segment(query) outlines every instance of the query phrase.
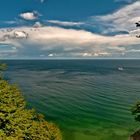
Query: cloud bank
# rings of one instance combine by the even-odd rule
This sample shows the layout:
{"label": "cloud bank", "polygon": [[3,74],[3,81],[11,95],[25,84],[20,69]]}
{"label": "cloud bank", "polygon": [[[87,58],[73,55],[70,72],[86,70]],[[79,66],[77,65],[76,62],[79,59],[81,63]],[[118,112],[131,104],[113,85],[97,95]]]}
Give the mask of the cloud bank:
{"label": "cloud bank", "polygon": [[[140,2],[137,1],[122,8],[118,10],[111,14],[99,16],[94,16],[85,21],[79,22],[73,22],[54,20],[47,20],[47,23],[53,24],[53,26],[45,25],[43,26],[40,21],[37,21],[38,16],[37,12],[27,12],[20,14],[20,17],[25,20],[29,21],[36,20],[32,27],[28,27],[26,26],[22,27],[10,28],[6,28],[0,29],[0,57],[2,58],[6,56],[13,58],[20,57],[38,57],[42,58],[55,57],[80,57],[84,58],[113,57],[129,57],[140,58],[140,39],[135,36],[140,33],[140,29],[136,29],[135,22],[140,21]],[[92,31],[87,31],[86,27],[89,26],[93,28],[95,27],[101,29],[100,34],[98,34]],[[76,28],[74,28],[79,26],[80,27],[85,27],[83,30]]]}
{"label": "cloud bank", "polygon": [[6,29],[1,29],[0,32],[0,43],[5,45],[9,44],[11,46],[15,46],[17,55],[18,55],[18,51],[22,51],[23,53],[27,53],[27,46],[29,50],[31,48],[38,50],[40,56],[47,57],[54,57],[52,56],[61,57],[69,56],[76,57],[88,57],[109,56],[114,56],[112,55],[120,56],[124,55],[132,50],[133,49],[126,46],[135,45],[139,45],[140,43],[140,39],[137,38],[130,35],[126,35],[106,36],[98,35],[84,30],[66,29],[58,27],[54,27],[49,26],[45,27],[24,27],[16,28],[12,30]]}

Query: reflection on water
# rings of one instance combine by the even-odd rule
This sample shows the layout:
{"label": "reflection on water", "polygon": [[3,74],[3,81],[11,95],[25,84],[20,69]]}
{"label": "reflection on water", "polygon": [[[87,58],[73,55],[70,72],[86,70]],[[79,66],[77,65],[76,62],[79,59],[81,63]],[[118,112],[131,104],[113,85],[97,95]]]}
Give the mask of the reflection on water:
{"label": "reflection on water", "polygon": [[[28,106],[34,107],[40,112],[44,114],[48,120],[55,122],[61,129],[63,133],[64,140],[127,140],[128,136],[137,126],[133,120],[130,110],[132,105],[140,98],[140,60],[72,60],[53,60],[43,61],[37,60],[39,61],[6,61],[9,66],[8,72],[6,73],[6,77],[12,82],[17,82],[22,91],[25,98],[28,102]],[[121,66],[125,69],[123,71],[119,71],[117,67]]]}

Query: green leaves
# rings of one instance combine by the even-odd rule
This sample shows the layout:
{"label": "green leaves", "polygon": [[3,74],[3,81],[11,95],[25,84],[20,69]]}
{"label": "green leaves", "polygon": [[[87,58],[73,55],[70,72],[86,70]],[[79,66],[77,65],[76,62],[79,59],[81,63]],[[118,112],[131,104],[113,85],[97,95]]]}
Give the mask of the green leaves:
{"label": "green leaves", "polygon": [[7,65],[5,64],[0,64],[0,71],[5,71],[7,69]]}
{"label": "green leaves", "polygon": [[27,110],[26,107],[25,102],[18,88],[14,85],[9,85],[6,81],[2,80],[0,80],[0,140],[60,140],[62,139],[61,136],[60,130],[52,123],[46,122],[42,114],[38,114],[33,110]]}
{"label": "green leaves", "polygon": [[5,64],[0,64],[0,79],[2,79],[3,70],[4,72],[7,68],[7,65]]}
{"label": "green leaves", "polygon": [[134,115],[136,121],[140,122],[140,102],[135,103],[137,104],[132,108],[132,115]]}

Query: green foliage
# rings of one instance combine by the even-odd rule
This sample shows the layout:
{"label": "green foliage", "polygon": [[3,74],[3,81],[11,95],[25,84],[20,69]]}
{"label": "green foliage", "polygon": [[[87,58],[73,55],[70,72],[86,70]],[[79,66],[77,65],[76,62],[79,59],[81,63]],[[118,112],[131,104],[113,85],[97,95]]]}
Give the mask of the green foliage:
{"label": "green foliage", "polygon": [[7,68],[7,65],[5,64],[0,64],[0,79],[2,78],[3,70],[4,72]]}
{"label": "green foliage", "polygon": [[5,64],[0,64],[0,71],[5,71],[7,69],[7,65]]}
{"label": "green foliage", "polygon": [[61,136],[59,129],[52,123],[46,122],[42,114],[36,114],[34,110],[27,110],[26,107],[25,102],[20,92],[16,86],[17,85],[9,85],[6,81],[2,80],[0,80],[0,140],[60,140],[62,139]]}
{"label": "green foliage", "polygon": [[136,121],[140,122],[140,102],[135,103],[137,104],[132,108],[132,113],[134,116]]}

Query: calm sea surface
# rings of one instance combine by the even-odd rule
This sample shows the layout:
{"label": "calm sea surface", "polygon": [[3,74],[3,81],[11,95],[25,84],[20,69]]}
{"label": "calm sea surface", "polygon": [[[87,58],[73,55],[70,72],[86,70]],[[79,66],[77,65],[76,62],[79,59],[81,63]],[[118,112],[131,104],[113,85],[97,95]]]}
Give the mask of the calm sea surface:
{"label": "calm sea surface", "polygon": [[[140,100],[140,60],[18,60],[20,61],[12,60],[0,61],[8,64],[9,68],[5,76],[9,81],[13,83],[16,82],[20,88],[27,102],[29,107],[33,107],[39,112],[44,114],[47,120],[54,122],[58,125],[62,132],[64,140],[127,140],[129,134],[131,134],[134,130],[138,128],[138,124],[134,121],[130,111],[132,106],[134,105],[136,101]],[[118,70],[119,67],[123,67],[123,70]]]}

